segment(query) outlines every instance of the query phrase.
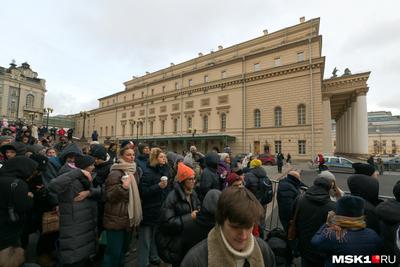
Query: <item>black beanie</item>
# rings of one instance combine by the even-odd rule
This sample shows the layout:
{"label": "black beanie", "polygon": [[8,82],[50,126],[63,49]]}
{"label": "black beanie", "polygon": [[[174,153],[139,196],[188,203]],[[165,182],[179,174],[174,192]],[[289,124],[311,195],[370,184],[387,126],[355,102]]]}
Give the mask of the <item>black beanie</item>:
{"label": "black beanie", "polygon": [[93,145],[93,148],[92,146],[90,154],[94,157],[105,161],[107,158],[107,153],[105,147],[101,145]]}
{"label": "black beanie", "polygon": [[344,196],[340,198],[339,198],[336,204],[336,214],[338,215],[350,217],[359,217],[363,215],[364,215],[364,201],[361,197],[353,196]]}
{"label": "black beanie", "polygon": [[393,188],[393,194],[398,202],[399,200],[400,202],[400,180],[398,181],[397,182]]}
{"label": "black beanie", "polygon": [[330,190],[332,186],[331,182],[327,179],[322,177],[319,177],[314,180],[313,185],[316,186],[320,187],[327,191],[329,191]]}
{"label": "black beanie", "polygon": [[355,170],[355,174],[362,174],[370,176],[374,174],[375,170],[375,169],[372,165],[363,163],[353,163],[352,166]]}
{"label": "black beanie", "polygon": [[38,170],[44,172],[46,169],[48,161],[48,158],[46,156],[39,154],[35,154],[35,153],[30,155],[30,158],[38,163],[37,171]]}
{"label": "black beanie", "polygon": [[91,165],[93,165],[95,163],[95,159],[91,156],[87,155],[80,155],[75,158],[75,165],[77,168],[84,169]]}

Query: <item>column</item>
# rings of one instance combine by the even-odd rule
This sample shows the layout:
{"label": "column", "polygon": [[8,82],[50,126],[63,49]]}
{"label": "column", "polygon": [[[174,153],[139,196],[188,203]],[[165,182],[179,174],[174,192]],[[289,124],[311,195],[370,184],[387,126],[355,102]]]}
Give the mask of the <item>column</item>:
{"label": "column", "polygon": [[339,144],[337,152],[343,152],[343,146],[344,148],[343,143],[344,143],[343,136],[343,116],[340,116],[339,120],[338,121],[337,131],[336,133],[338,137],[336,138],[339,138]]}
{"label": "column", "polygon": [[353,111],[350,104],[348,106],[348,136],[349,142],[348,153],[353,153],[354,143],[353,145],[354,140],[352,138],[352,131],[353,123],[352,116]]}
{"label": "column", "polygon": [[347,153],[348,143],[347,128],[346,130],[347,126],[347,110],[346,110],[343,115],[343,137],[344,143],[343,141],[344,146],[342,151],[343,153]]}
{"label": "column", "polygon": [[368,154],[368,125],[367,104],[366,93],[365,91],[360,93],[357,96],[357,118],[358,136],[359,153],[362,154]]}
{"label": "column", "polygon": [[339,132],[340,130],[339,131],[340,124],[339,126],[340,122],[340,119],[339,119],[337,120],[336,121],[336,152],[339,152],[340,150],[340,139]]}
{"label": "column", "polygon": [[330,100],[329,98],[325,98],[322,102],[323,108],[323,136],[322,140],[323,144],[322,148],[323,150],[322,152],[326,154],[331,154],[333,150],[332,147],[332,136],[331,131],[332,133],[331,113]]}
{"label": "column", "polygon": [[352,133],[352,144],[353,142],[352,149],[352,153],[357,154],[359,154],[359,147],[358,136],[357,117],[357,108],[356,99],[353,99],[355,100],[351,103],[352,111],[352,124],[351,126],[352,130],[351,135]]}

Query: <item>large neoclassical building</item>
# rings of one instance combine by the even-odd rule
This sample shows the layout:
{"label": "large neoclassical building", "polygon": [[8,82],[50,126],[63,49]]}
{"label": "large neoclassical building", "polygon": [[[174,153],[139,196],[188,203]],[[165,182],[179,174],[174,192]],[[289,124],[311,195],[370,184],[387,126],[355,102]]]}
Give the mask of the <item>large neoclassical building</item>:
{"label": "large neoclassical building", "polygon": [[348,72],[341,76],[333,75],[331,79],[324,80],[325,57],[321,55],[322,37],[319,32],[320,18],[307,21],[301,18],[299,24],[271,33],[264,31],[263,36],[225,48],[219,46],[217,51],[206,54],[199,53],[197,57],[179,64],[171,63],[169,67],[126,81],[124,90],[99,99],[99,107],[86,113],[76,115],[76,127],[78,135],[82,135],[82,127],[87,138],[96,129],[101,140],[107,139],[116,140],[136,139],[165,147],[180,152],[195,143],[201,151],[208,151],[215,147],[221,149],[227,145],[231,147],[234,153],[245,152],[261,153],[268,152],[274,154],[279,151],[298,159],[309,159],[317,153],[333,153],[333,146],[331,132],[332,119],[337,121],[336,152],[351,154],[367,154],[368,140],[366,95],[368,90],[367,81],[370,73],[352,74]]}

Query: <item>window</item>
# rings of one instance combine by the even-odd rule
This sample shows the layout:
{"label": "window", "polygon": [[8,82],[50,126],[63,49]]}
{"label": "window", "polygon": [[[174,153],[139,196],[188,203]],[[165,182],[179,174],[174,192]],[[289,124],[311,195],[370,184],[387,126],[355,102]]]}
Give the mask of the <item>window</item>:
{"label": "window", "polygon": [[130,113],[130,117],[134,117],[135,115],[135,111],[131,111]]}
{"label": "window", "polygon": [[125,112],[123,113],[122,114],[122,118],[126,118],[126,112]]}
{"label": "window", "polygon": [[186,107],[186,109],[190,109],[193,108],[193,103],[195,102],[191,101],[189,101],[185,103]]}
{"label": "window", "polygon": [[225,79],[226,77],[226,71],[224,70],[225,71],[221,71],[221,79]]}
{"label": "window", "polygon": [[141,123],[140,121],[140,135],[143,136],[143,127],[144,129],[143,125],[144,126],[142,121]]}
{"label": "window", "polygon": [[205,75],[204,78],[204,83],[205,83],[209,82],[209,78],[208,75]]}
{"label": "window", "polygon": [[209,106],[210,104],[210,99],[208,98],[204,99],[201,99],[201,104],[202,108],[204,106]]}
{"label": "window", "polygon": [[105,135],[108,136],[108,126],[106,126],[105,129]]}
{"label": "window", "polygon": [[33,108],[34,104],[34,95],[30,94],[29,93],[26,97],[26,107],[31,108]]}
{"label": "window", "polygon": [[149,114],[154,114],[155,112],[155,108],[150,108],[149,110]]}
{"label": "window", "polygon": [[219,96],[218,99],[218,104],[224,104],[228,103],[228,95],[223,95],[225,96]]}
{"label": "window", "polygon": [[100,136],[103,136],[103,127],[100,127]]}
{"label": "window", "polygon": [[189,79],[188,82],[189,87],[193,85],[193,80],[191,79]]}
{"label": "window", "polygon": [[122,126],[122,136],[125,136],[125,131],[126,127],[124,123]]}
{"label": "window", "polygon": [[192,117],[189,117],[187,120],[187,125],[188,131],[191,130],[192,130]]}
{"label": "window", "polygon": [[305,61],[304,60],[304,52],[298,52],[297,55],[297,62]]}
{"label": "window", "polygon": [[154,95],[154,89],[151,89],[151,95]]}
{"label": "window", "polygon": [[256,128],[260,128],[261,126],[261,119],[260,110],[258,109],[257,108],[254,112],[254,127]]}
{"label": "window", "polygon": [[225,131],[226,129],[227,122],[227,118],[226,113],[222,113],[221,116],[221,131]]}
{"label": "window", "polygon": [[300,104],[298,107],[298,123],[299,125],[303,125],[306,124],[305,110],[305,106],[304,104]]}
{"label": "window", "polygon": [[206,116],[203,116],[203,132],[207,132],[208,130],[208,116],[204,115]]}
{"label": "window", "polygon": [[132,94],[132,101],[135,97],[135,94]]}
{"label": "window", "polygon": [[126,101],[126,96],[123,97],[124,101],[125,103]]}
{"label": "window", "polygon": [[130,135],[133,136],[134,132],[134,124],[132,121],[130,124]]}
{"label": "window", "polygon": [[160,108],[160,112],[166,112],[166,106],[161,106]]}
{"label": "window", "polygon": [[274,111],[275,119],[275,127],[280,127],[282,124],[282,109],[280,107],[276,107]]}
{"label": "window", "polygon": [[161,134],[163,135],[165,132],[165,120],[161,120]]}
{"label": "window", "polygon": [[179,83],[177,82],[175,82],[175,89],[178,90],[179,88]]}
{"label": "window", "polygon": [[153,129],[154,125],[153,121],[150,121],[150,126],[149,124],[150,131],[150,135],[153,135]]}
{"label": "window", "polygon": [[114,134],[114,128],[115,127],[111,126],[111,136],[115,135]]}
{"label": "window", "polygon": [[144,92],[141,92],[141,96],[143,99],[144,95]]}
{"label": "window", "polygon": [[163,86],[162,87],[162,92],[164,93],[165,92],[165,88],[167,87]]}
{"label": "window", "polygon": [[254,72],[258,71],[262,68],[261,67],[260,63],[255,63],[254,66]]}
{"label": "window", "polygon": [[[331,158],[329,159],[329,163],[334,164],[340,164],[340,162],[339,158],[334,157],[336,158]],[[299,142],[299,147],[300,145],[300,140]]]}
{"label": "window", "polygon": [[299,140],[298,143],[298,153],[303,155],[306,154],[306,141],[304,140]]}
{"label": "window", "polygon": [[178,119],[174,119],[173,122],[173,132],[176,134],[178,130]]}
{"label": "window", "polygon": [[281,65],[281,61],[280,57],[276,58],[274,60],[274,65],[276,66],[280,66]]}
{"label": "window", "polygon": [[172,107],[172,111],[176,111],[179,110],[179,103],[175,103],[177,104],[173,104]]}
{"label": "window", "polygon": [[282,150],[281,141],[275,141],[275,151],[276,155],[277,153],[281,153]]}

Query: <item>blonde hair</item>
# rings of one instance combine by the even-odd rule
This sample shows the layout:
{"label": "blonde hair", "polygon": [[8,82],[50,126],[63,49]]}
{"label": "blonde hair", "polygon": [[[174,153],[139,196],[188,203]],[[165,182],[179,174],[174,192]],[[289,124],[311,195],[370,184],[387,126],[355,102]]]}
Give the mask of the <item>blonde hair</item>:
{"label": "blonde hair", "polygon": [[149,162],[150,166],[154,167],[158,165],[158,158],[161,153],[163,153],[163,152],[160,148],[156,147],[154,148],[152,148],[150,152],[149,158]]}

